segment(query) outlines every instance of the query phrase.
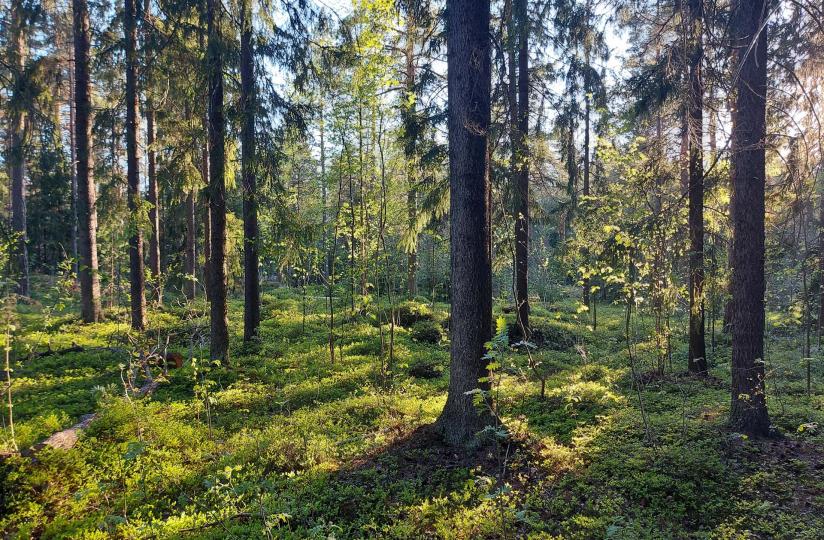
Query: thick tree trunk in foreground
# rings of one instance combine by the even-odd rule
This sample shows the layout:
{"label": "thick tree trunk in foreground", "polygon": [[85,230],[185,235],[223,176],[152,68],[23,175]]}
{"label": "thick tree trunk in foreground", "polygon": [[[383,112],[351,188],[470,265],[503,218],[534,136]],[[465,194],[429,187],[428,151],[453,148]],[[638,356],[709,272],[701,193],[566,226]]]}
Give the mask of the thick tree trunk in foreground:
{"label": "thick tree trunk in foreground", "polygon": [[523,328],[525,340],[530,334],[529,318],[530,310],[528,296],[528,255],[529,233],[529,177],[527,140],[529,111],[528,35],[529,31],[526,0],[515,0],[513,8],[517,25],[518,39],[518,99],[516,136],[514,177],[515,183],[513,192],[514,198],[515,238],[515,292],[519,326]]}
{"label": "thick tree trunk in foreground", "polygon": [[689,210],[688,222],[690,242],[689,263],[690,272],[689,279],[690,297],[689,340],[688,368],[691,373],[705,374],[707,369],[704,316],[704,235],[703,203],[704,193],[703,150],[703,87],[702,72],[703,50],[702,39],[703,17],[703,0],[690,0],[688,5],[689,15],[689,89],[687,106],[689,115]]}
{"label": "thick tree trunk in foreground", "polygon": [[207,0],[207,15],[208,37],[207,59],[209,98],[209,203],[211,223],[211,256],[207,265],[209,272],[210,290],[209,294],[211,323],[211,334],[210,355],[212,360],[226,360],[228,356],[228,338],[227,282],[225,262],[226,252],[226,213],[225,190],[225,143],[224,102],[222,56],[220,40],[220,17],[218,0]]}
{"label": "thick tree trunk in foreground", "polygon": [[149,246],[149,267],[154,283],[153,297],[157,305],[162,304],[162,285],[160,263],[160,202],[156,168],[155,131],[155,112],[152,101],[148,99],[146,115],[147,121],[147,139],[148,185],[147,200],[150,205],[149,212],[150,237]]}
{"label": "thick tree trunk in foreground", "polygon": [[[27,218],[26,211],[24,134],[26,122],[22,96],[16,96],[16,102],[9,110],[8,130],[9,141],[8,158],[11,186],[11,220],[12,230],[16,236],[12,256],[14,277],[17,281],[17,292],[24,297],[29,295],[29,268],[27,238]],[[24,78],[24,59],[25,51],[24,20],[22,0],[14,0],[11,12],[12,19],[11,23],[9,60],[15,71],[14,78]],[[25,85],[18,84],[14,86],[16,92]]]}
{"label": "thick tree trunk in foreground", "polygon": [[136,45],[137,41],[136,12],[137,8],[135,0],[125,0],[124,23],[126,50],[126,139],[127,161],[128,205],[131,232],[129,240],[131,315],[131,327],[140,331],[145,328],[145,278],[143,256],[143,242],[138,213],[140,206],[140,194],[138,133],[139,129],[137,81],[137,62]]}
{"label": "thick tree trunk in foreground", "polygon": [[447,402],[437,424],[449,444],[465,444],[493,420],[487,411],[477,408],[472,395],[467,393],[476,389],[489,390],[489,383],[478,381],[487,375],[484,344],[491,339],[491,269],[490,190],[488,162],[488,132],[490,121],[491,60],[490,53],[490,5],[488,0],[447,0],[447,48],[448,66],[450,206],[452,300],[451,323],[452,329],[450,377]]}
{"label": "thick tree trunk in foreground", "polygon": [[75,134],[77,161],[78,217],[79,225],[79,274],[80,278],[82,315],[84,322],[98,322],[101,318],[100,291],[96,234],[97,225],[95,184],[91,174],[93,170],[91,155],[91,93],[89,72],[90,50],[90,34],[88,6],[86,0],[72,0],[75,62]]}
{"label": "thick tree trunk in foreground", "polygon": [[766,404],[764,378],[765,279],[764,275],[765,253],[765,152],[766,130],[767,54],[767,26],[762,27],[767,13],[767,0],[736,0],[733,6],[734,54],[733,71],[739,73],[735,83],[735,103],[733,114],[731,170],[733,192],[732,215],[734,234],[732,260],[732,286],[733,304],[732,327],[732,401],[730,422],[734,428],[750,435],[768,435],[770,422]]}
{"label": "thick tree trunk in foreground", "polygon": [[259,275],[257,201],[256,180],[254,168],[255,152],[255,105],[254,54],[252,42],[252,20],[250,0],[243,0],[241,8],[241,54],[240,61],[241,83],[241,109],[243,116],[241,139],[242,145],[242,177],[243,199],[244,245],[244,340],[249,341],[257,335],[260,322],[260,298]]}

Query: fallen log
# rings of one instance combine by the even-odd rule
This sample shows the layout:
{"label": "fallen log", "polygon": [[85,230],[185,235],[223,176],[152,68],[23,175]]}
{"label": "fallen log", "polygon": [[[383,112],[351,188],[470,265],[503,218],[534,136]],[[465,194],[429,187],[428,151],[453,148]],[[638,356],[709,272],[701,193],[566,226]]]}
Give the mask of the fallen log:
{"label": "fallen log", "polygon": [[79,438],[80,432],[85,429],[98,417],[98,413],[90,413],[81,416],[79,422],[68,428],[53,434],[51,436],[37,444],[30,449],[31,454],[38,452],[46,447],[67,450],[75,446]]}
{"label": "fallen log", "polygon": [[[89,427],[94,420],[98,418],[99,413],[90,413],[81,416],[80,421],[70,427],[55,433],[41,442],[36,444],[26,451],[22,452],[22,455],[32,457],[38,452],[47,447],[63,450],[68,450],[74,447],[79,439],[81,432]],[[135,392],[135,396],[139,398],[149,397],[159,386],[159,380],[152,379],[147,381]]]}

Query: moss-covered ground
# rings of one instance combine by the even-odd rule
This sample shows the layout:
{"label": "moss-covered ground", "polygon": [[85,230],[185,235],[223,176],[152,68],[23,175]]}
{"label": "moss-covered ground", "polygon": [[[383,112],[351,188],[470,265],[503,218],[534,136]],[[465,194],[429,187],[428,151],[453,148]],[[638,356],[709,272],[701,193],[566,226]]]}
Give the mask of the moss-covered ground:
{"label": "moss-covered ground", "polygon": [[[542,330],[546,342],[532,354],[547,382],[544,400],[526,354],[513,350],[501,351],[493,391],[510,438],[463,452],[444,447],[430,428],[445,400],[448,376],[447,305],[404,304],[394,333],[378,323],[382,310],[373,305],[352,316],[339,300],[334,362],[330,361],[327,310],[322,290],[310,290],[305,303],[300,291],[282,288],[265,291],[260,343],[242,345],[242,301],[231,300],[232,359],[224,366],[205,363],[203,304],[177,305],[151,311],[145,347],[170,337],[170,349],[185,356],[184,367],[171,371],[150,398],[125,397],[124,386],[129,361],[128,320],[125,310],[108,310],[106,322],[82,326],[73,314],[51,315],[39,304],[19,306],[13,350],[13,396],[17,446],[24,450],[90,412],[100,413],[72,450],[45,449],[32,456],[8,456],[0,464],[0,528],[5,538],[625,538],[824,539],[824,366],[820,358],[813,360],[811,396],[806,393],[806,370],[797,335],[770,334],[767,363],[770,413],[783,438],[751,441],[726,427],[729,404],[729,337],[717,335],[708,379],[686,377],[684,336],[674,332],[671,364],[664,376],[654,375],[655,353],[649,317],[635,317],[632,327],[641,392],[633,384],[621,306],[599,306],[597,328],[592,330],[572,299],[533,307],[533,324]],[[13,448],[6,419],[0,441],[6,453]]]}

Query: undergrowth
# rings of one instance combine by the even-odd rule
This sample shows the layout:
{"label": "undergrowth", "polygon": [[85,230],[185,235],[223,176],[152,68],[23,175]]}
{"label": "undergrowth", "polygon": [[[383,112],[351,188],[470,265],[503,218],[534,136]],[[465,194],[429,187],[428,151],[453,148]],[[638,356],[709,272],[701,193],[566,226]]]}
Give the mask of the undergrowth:
{"label": "undergrowth", "polygon": [[[242,303],[231,301],[233,347],[229,363],[204,369],[201,349],[186,338],[193,323],[191,306],[175,306],[150,313],[151,331],[172,337],[169,348],[187,358],[182,368],[171,371],[149,400],[125,396],[122,382],[123,352],[113,345],[128,331],[126,312],[109,309],[106,322],[83,326],[71,315],[48,318],[35,306],[20,307],[23,331],[14,341],[14,407],[18,447],[27,448],[94,410],[100,414],[71,451],[44,449],[32,457],[8,456],[0,466],[0,526],[6,538],[468,538],[821,538],[824,527],[824,437],[818,427],[824,418],[824,369],[814,366],[812,393],[809,397],[796,342],[786,339],[770,346],[768,389],[770,412],[784,439],[755,442],[728,430],[729,337],[718,336],[707,380],[684,375],[686,348],[675,335],[671,372],[654,376],[649,323],[640,319],[635,330],[644,377],[634,382],[625,352],[621,306],[599,306],[599,327],[592,331],[572,300],[533,307],[533,322],[543,339],[531,365],[523,351],[512,349],[499,361],[498,410],[513,439],[504,463],[497,448],[480,448],[461,456],[442,445],[429,427],[444,404],[448,377],[448,305],[410,302],[402,305],[394,332],[393,364],[387,364],[389,326],[368,309],[350,316],[341,304],[335,332],[336,361],[330,362],[326,308],[321,291],[310,297],[305,320],[300,292],[278,288],[265,293],[259,343],[241,344]],[[654,440],[647,440],[635,385],[642,384],[641,395]],[[538,370],[546,382],[545,399],[540,399]],[[11,449],[10,433],[4,428],[1,444]]]}

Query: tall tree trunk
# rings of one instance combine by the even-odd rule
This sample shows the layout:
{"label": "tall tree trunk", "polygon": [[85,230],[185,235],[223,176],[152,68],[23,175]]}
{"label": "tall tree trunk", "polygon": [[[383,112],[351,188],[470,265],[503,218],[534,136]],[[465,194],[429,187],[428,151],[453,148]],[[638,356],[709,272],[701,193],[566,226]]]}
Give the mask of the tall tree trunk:
{"label": "tall tree trunk", "polygon": [[140,206],[140,191],[138,133],[139,129],[137,80],[137,29],[136,25],[137,7],[135,0],[125,0],[124,23],[126,50],[126,131],[128,206],[130,217],[129,255],[130,267],[131,324],[134,329],[141,330],[145,328],[145,277],[143,257],[143,242],[139,216]]}
{"label": "tall tree trunk", "polygon": [[714,86],[710,85],[708,89],[708,110],[709,114],[708,123],[708,135],[709,157],[708,162],[712,167],[717,156],[717,111],[716,109],[718,105],[715,96],[715,91]]}
{"label": "tall tree trunk", "polygon": [[733,113],[731,176],[733,190],[732,217],[734,229],[732,283],[733,303],[732,336],[732,400],[730,421],[734,428],[751,435],[768,435],[770,425],[765,393],[764,338],[765,316],[765,153],[766,131],[767,57],[767,31],[765,22],[768,11],[768,0],[735,0],[733,7],[734,54],[733,72],[738,74],[734,84],[735,102]]}
{"label": "tall tree trunk", "polygon": [[244,340],[249,341],[257,335],[260,322],[260,305],[257,202],[256,180],[254,167],[255,155],[255,100],[254,55],[252,40],[252,17],[250,0],[243,0],[241,6],[241,54],[240,61],[241,83],[241,109],[243,117],[241,138],[242,146],[242,170],[244,241]]}
{"label": "tall tree trunk", "polygon": [[514,0],[513,9],[517,24],[518,42],[518,103],[515,154],[515,184],[513,192],[514,196],[515,232],[515,269],[516,273],[515,292],[519,326],[523,330],[524,338],[528,338],[530,334],[529,318],[530,310],[528,296],[528,255],[529,233],[529,173],[527,139],[529,120],[529,88],[528,43],[529,25],[527,9],[527,0]]}
{"label": "tall tree trunk", "polygon": [[[591,43],[585,39],[584,48],[584,131],[583,154],[583,180],[582,195],[587,198],[591,193],[591,181],[590,177],[591,161],[591,139],[590,135],[591,129],[592,84],[591,77]],[[588,309],[591,304],[591,285],[589,276],[582,279],[582,302]],[[585,18],[587,32],[591,32],[591,3],[587,0],[585,7]],[[589,251],[584,249],[582,255],[588,266],[589,260]]]}
{"label": "tall tree trunk", "polygon": [[411,298],[417,295],[417,235],[416,231],[417,211],[417,191],[418,173],[417,144],[418,128],[416,114],[416,97],[415,84],[416,70],[414,54],[415,37],[417,30],[413,5],[407,5],[406,22],[405,73],[405,95],[401,112],[404,130],[404,154],[406,166],[408,188],[407,195],[407,216],[410,239],[410,244],[407,250],[407,294]]}
{"label": "tall tree trunk", "polygon": [[221,17],[219,0],[207,0],[207,17],[208,37],[207,62],[209,97],[209,205],[211,221],[211,255],[208,266],[211,284],[209,296],[211,321],[211,334],[210,355],[213,360],[228,360],[228,338],[227,280],[225,262],[226,250],[225,154],[224,96],[223,83],[223,63],[220,36]]}
{"label": "tall tree trunk", "polygon": [[153,296],[155,301],[158,305],[162,304],[162,279],[160,265],[161,258],[160,249],[160,200],[156,169],[155,128],[156,113],[153,105],[153,101],[149,98],[146,103],[147,133],[148,190],[147,199],[150,205],[149,210],[150,239],[149,246],[149,269],[154,280],[154,289]]}
{"label": "tall tree trunk", "polygon": [[321,103],[319,126],[320,138],[320,183],[322,203],[322,251],[324,254],[324,263],[322,273],[324,279],[330,279],[331,273],[331,252],[328,248],[329,236],[328,226],[329,222],[328,201],[328,186],[326,174],[326,158],[324,108]]}
{"label": "tall tree trunk", "polygon": [[490,27],[490,5],[488,0],[447,0],[447,28],[449,165],[450,173],[450,223],[452,298],[451,325],[452,329],[450,376],[447,401],[437,424],[448,443],[458,445],[470,441],[477,432],[493,420],[487,411],[476,409],[471,391],[476,389],[489,390],[489,383],[479,381],[486,376],[485,343],[491,339],[491,229],[488,133],[490,121],[491,58]]}
{"label": "tall tree trunk", "polygon": [[93,170],[91,151],[92,134],[91,127],[91,92],[89,72],[90,52],[90,32],[87,0],[72,0],[75,65],[75,138],[77,146],[77,174],[80,268],[81,301],[82,317],[86,323],[96,322],[101,319],[100,290],[96,233],[97,226],[96,205],[96,193],[94,180],[91,176]]}
{"label": "tall tree trunk", "polygon": [[[211,212],[209,200],[210,170],[210,159],[209,102],[210,98],[208,92],[205,96],[205,108],[201,117],[201,121],[203,137],[203,143],[201,147],[201,160],[200,173],[204,187],[200,193],[200,199],[203,227],[203,246],[204,264],[202,269],[205,294],[208,301],[212,288],[210,272],[211,258]],[[207,32],[203,30],[206,22],[202,19],[199,35],[199,42],[201,50],[206,50],[205,37]],[[204,71],[208,73],[208,55],[204,60]]]}
{"label": "tall tree trunk", "polygon": [[359,247],[359,258],[360,290],[361,300],[364,300],[367,295],[367,244],[368,238],[366,216],[366,202],[365,179],[363,129],[363,108],[360,104],[358,107],[358,155],[359,169],[358,198],[359,232],[361,237]]}
{"label": "tall tree trunk", "polygon": [[[11,180],[11,217],[12,231],[16,235],[12,259],[14,277],[17,281],[17,292],[23,296],[29,296],[29,268],[27,238],[27,218],[26,214],[24,133],[26,124],[23,96],[16,95],[9,112],[9,154],[8,158]],[[24,75],[25,50],[24,19],[22,0],[13,0],[10,39],[9,60],[14,70],[15,84],[15,94],[27,86],[21,82]]]}
{"label": "tall tree trunk", "polygon": [[[824,277],[824,189],[820,188],[821,189],[819,201],[818,236],[819,262],[819,274]],[[822,338],[824,338],[824,281],[819,281],[819,309],[817,331],[817,346],[820,355],[822,344]],[[824,176],[821,180],[824,181]]]}
{"label": "tall tree trunk", "polygon": [[184,259],[186,278],[184,289],[186,297],[190,299],[195,298],[197,294],[196,269],[197,256],[196,252],[197,238],[196,211],[196,194],[193,188],[187,194],[185,204],[186,226],[185,255]]}
{"label": "tall tree trunk", "polygon": [[574,84],[571,84],[567,90],[568,98],[570,102],[569,117],[567,122],[565,135],[566,155],[565,165],[568,178],[567,189],[567,193],[569,200],[569,206],[564,215],[560,238],[563,241],[569,233],[574,216],[577,209],[578,189],[578,168],[576,156],[575,141],[575,133],[577,129],[577,123],[575,120],[577,106],[575,100],[576,89]]}
{"label": "tall tree trunk", "polygon": [[[583,180],[582,195],[587,198],[591,193],[590,179],[590,135],[591,113],[591,101],[588,88],[588,83],[585,83],[584,110],[584,131],[583,154]],[[589,307],[591,302],[590,287],[590,279],[586,276],[583,280],[582,295],[582,301],[585,306]],[[587,250],[584,250],[583,256],[588,257]]]}
{"label": "tall tree trunk", "polygon": [[689,191],[689,138],[689,112],[688,107],[683,107],[679,114],[681,126],[681,138],[679,152],[679,168],[681,188],[681,192],[686,195]]}
{"label": "tall tree trunk", "polygon": [[689,341],[688,368],[691,373],[706,374],[707,369],[704,316],[704,233],[703,212],[704,196],[703,145],[703,87],[702,72],[703,50],[702,38],[703,26],[703,0],[689,0],[688,6],[689,16],[688,26],[689,56],[689,88],[687,105],[689,116],[689,211],[688,222],[690,242],[689,263],[690,273],[689,280],[690,294]]}
{"label": "tall tree trunk", "polygon": [[75,67],[74,52],[72,49],[69,70],[69,128],[70,134],[69,138],[70,146],[71,170],[72,224],[72,256],[74,260],[73,268],[75,275],[79,277],[79,248],[78,235],[79,231],[78,216],[78,197],[77,174],[77,157],[75,131],[76,120],[75,103],[75,80],[74,71]]}
{"label": "tall tree trunk", "polygon": [[[147,179],[148,185],[147,198],[150,205],[149,212],[150,237],[149,244],[149,267],[154,281],[153,292],[153,298],[156,305],[162,305],[163,297],[161,267],[160,239],[160,216],[161,212],[159,190],[157,174],[156,129],[156,112],[152,95],[152,68],[150,56],[146,55],[145,80],[147,135]],[[152,27],[151,0],[144,0],[143,13],[143,38],[145,47],[149,47]]]}

